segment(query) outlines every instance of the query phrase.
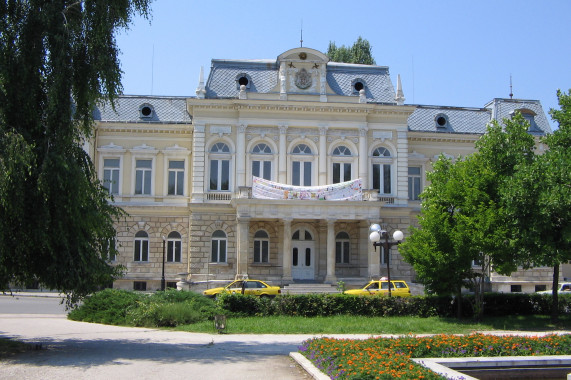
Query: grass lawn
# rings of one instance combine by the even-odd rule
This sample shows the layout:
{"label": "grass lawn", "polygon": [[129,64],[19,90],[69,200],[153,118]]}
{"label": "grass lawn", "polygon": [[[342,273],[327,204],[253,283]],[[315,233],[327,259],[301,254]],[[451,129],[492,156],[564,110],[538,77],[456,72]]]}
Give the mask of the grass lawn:
{"label": "grass lawn", "polygon": [[[228,317],[225,333],[232,334],[368,334],[372,335],[387,334],[467,334],[477,331],[503,330],[512,331],[538,331],[571,330],[571,315],[562,315],[557,325],[551,324],[549,316],[516,316],[488,318],[479,323],[469,320],[458,321],[457,319],[432,317],[428,318],[410,317],[364,317],[358,316],[306,317],[289,317],[285,316],[265,317]],[[176,330],[192,332],[212,333],[216,332],[212,320],[198,323],[176,327]]]}

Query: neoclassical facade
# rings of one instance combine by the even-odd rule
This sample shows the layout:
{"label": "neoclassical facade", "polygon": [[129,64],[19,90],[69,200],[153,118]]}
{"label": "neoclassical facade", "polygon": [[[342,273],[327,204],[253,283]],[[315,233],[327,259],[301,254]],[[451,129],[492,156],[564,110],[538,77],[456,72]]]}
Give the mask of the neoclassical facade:
{"label": "neoclassical facade", "polygon": [[[114,262],[126,266],[126,275],[113,285],[121,288],[145,290],[159,289],[163,270],[168,287],[183,280],[185,286],[200,288],[204,281],[233,279],[237,276],[248,276],[281,285],[297,282],[335,283],[340,280],[360,283],[386,274],[387,259],[393,276],[414,283],[415,273],[394,248],[389,252],[376,252],[368,239],[370,225],[377,222],[390,231],[399,229],[407,233],[420,211],[419,194],[425,185],[425,173],[431,169],[431,164],[441,153],[454,158],[472,153],[477,140],[491,120],[508,118],[518,109],[531,123],[530,133],[540,136],[551,131],[540,102],[532,100],[494,99],[480,109],[406,104],[399,77],[395,90],[387,67],[328,62],[328,57],[317,50],[303,47],[290,50],[271,60],[213,60],[207,81],[201,71],[196,97],[120,96],[114,109],[104,104],[97,110],[96,134],[89,148],[100,178],[113,196],[113,202],[127,211],[129,217],[117,222],[117,245],[120,253]],[[540,268],[507,278],[490,276],[493,288],[502,291],[532,291],[551,282],[551,268]],[[312,196],[291,196],[300,192],[330,189],[358,179],[359,197],[349,200]],[[257,178],[285,191],[277,197],[256,196]]]}

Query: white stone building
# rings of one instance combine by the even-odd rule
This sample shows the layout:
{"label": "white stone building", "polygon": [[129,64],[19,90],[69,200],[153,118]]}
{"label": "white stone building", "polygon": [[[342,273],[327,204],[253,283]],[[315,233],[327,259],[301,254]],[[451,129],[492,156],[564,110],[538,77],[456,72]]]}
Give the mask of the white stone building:
{"label": "white stone building", "polygon": [[[464,156],[474,151],[474,144],[491,120],[509,117],[517,109],[532,122],[530,133],[541,135],[551,131],[539,100],[495,99],[481,108],[407,105],[398,78],[396,92],[387,67],[336,63],[319,51],[301,46],[269,60],[213,60],[207,82],[202,73],[195,97],[120,96],[114,110],[107,104],[97,110],[96,134],[90,150],[100,178],[106,182],[116,204],[128,211],[129,217],[117,223],[117,242],[120,253],[115,262],[126,266],[127,274],[113,285],[120,288],[153,290],[160,288],[165,250],[164,274],[169,287],[182,279],[190,283],[247,276],[280,285],[306,281],[335,284],[338,280],[360,283],[386,274],[386,259],[390,264],[392,277],[414,282],[415,274],[394,248],[387,254],[376,253],[368,239],[368,227],[378,222],[388,230],[402,229],[406,235],[421,208],[417,197],[425,184],[425,175],[438,155]],[[320,187],[360,179],[362,194],[360,200],[301,199],[289,196],[281,199],[262,199],[253,194],[254,176],[284,185]],[[534,291],[536,285],[550,285],[551,268],[526,271],[521,277],[490,279],[496,291]]]}

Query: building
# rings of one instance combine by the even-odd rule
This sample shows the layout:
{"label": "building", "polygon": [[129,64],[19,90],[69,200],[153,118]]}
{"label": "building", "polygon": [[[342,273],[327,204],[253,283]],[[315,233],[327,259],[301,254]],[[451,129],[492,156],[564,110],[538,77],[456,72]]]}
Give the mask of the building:
{"label": "building", "polygon": [[[165,252],[164,274],[169,287],[182,280],[185,284],[247,276],[283,285],[300,280],[334,284],[338,281],[359,282],[386,274],[386,259],[390,262],[392,276],[412,282],[416,275],[395,249],[383,254],[375,251],[368,239],[370,224],[379,223],[386,229],[407,231],[420,211],[418,196],[425,184],[425,174],[440,154],[458,158],[474,152],[474,144],[491,120],[507,118],[517,109],[531,122],[530,133],[541,135],[551,131],[539,100],[494,99],[480,109],[406,104],[399,77],[395,89],[387,67],[328,62],[328,56],[316,50],[302,47],[289,50],[271,60],[213,60],[206,83],[201,71],[196,97],[120,96],[115,108],[103,104],[96,112],[96,134],[89,149],[100,176],[118,204],[130,215],[117,223],[117,243],[121,254],[114,260],[127,268],[126,276],[114,284],[119,288],[155,290],[160,287]],[[530,286],[551,284],[551,268],[542,268],[491,281],[497,291],[533,291]],[[351,201],[323,193],[336,188],[354,192]],[[301,191],[296,186],[312,187]]]}

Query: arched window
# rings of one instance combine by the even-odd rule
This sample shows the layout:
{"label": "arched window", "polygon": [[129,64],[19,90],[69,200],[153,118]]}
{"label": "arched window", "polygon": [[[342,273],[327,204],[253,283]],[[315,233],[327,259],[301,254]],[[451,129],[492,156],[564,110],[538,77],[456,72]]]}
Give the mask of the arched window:
{"label": "arched window", "polygon": [[352,153],[348,147],[342,145],[335,148],[332,153],[332,183],[338,183],[348,181],[352,179],[352,158],[351,160]]}
{"label": "arched window", "polygon": [[229,191],[230,187],[230,161],[231,159],[229,146],[224,143],[220,142],[213,145],[210,150],[210,179],[209,190],[218,191]]}
{"label": "arched window", "polygon": [[312,172],[312,165],[313,157],[311,148],[305,144],[297,144],[293,149],[291,154],[295,156],[292,159],[292,185],[297,186],[311,186]]}
{"label": "arched window", "polygon": [[269,237],[266,231],[260,230],[255,233],[254,238],[254,263],[269,263]]}
{"label": "arched window", "polygon": [[149,243],[148,234],[144,231],[139,231],[135,234],[134,249],[134,262],[147,262],[149,255]]}
{"label": "arched window", "polygon": [[227,260],[227,238],[225,232],[220,230],[216,230],[212,235],[211,246],[211,262],[216,263],[225,263]]}
{"label": "arched window", "polygon": [[336,264],[346,263],[344,264],[349,263],[350,255],[350,241],[348,233],[344,232],[339,232],[336,236]]}
{"label": "arched window", "polygon": [[167,240],[167,262],[181,262],[182,241],[181,236],[178,232],[174,231],[169,233]]}
{"label": "arched window", "polygon": [[391,176],[393,160],[390,151],[384,147],[378,147],[373,151],[372,158],[372,187],[377,190],[382,194],[392,194],[392,183]]}
{"label": "arched window", "polygon": [[260,143],[255,145],[251,152],[252,164],[252,176],[263,178],[267,180],[272,180],[272,153],[271,147],[264,143]]}

